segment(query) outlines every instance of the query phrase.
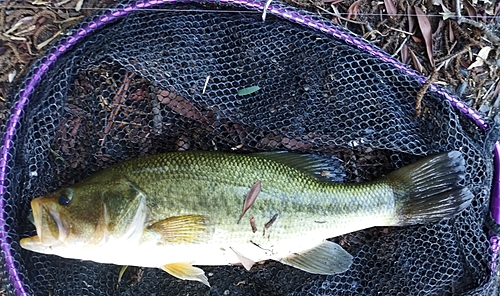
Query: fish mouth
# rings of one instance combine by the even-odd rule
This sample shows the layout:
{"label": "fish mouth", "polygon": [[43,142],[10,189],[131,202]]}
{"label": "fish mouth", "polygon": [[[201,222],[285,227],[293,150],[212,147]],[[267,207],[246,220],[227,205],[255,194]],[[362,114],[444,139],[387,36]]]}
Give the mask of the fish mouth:
{"label": "fish mouth", "polygon": [[43,245],[50,246],[64,241],[68,235],[68,228],[61,216],[60,212],[49,202],[44,201],[42,198],[34,198],[31,203],[33,218],[39,240]]}

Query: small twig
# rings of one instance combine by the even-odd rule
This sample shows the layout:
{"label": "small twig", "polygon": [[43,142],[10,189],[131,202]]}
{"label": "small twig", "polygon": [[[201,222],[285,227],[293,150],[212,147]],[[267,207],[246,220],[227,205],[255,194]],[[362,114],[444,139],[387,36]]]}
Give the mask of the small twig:
{"label": "small twig", "polygon": [[385,24],[384,25],[385,27],[391,30],[403,33],[409,35],[413,36],[414,34],[415,33],[410,32],[395,28],[389,26]]}
{"label": "small twig", "polygon": [[129,75],[123,77],[123,82],[117,91],[113,100],[112,107],[110,114],[107,119],[107,123],[103,130],[103,135],[100,140],[101,146],[104,146],[106,137],[106,135],[110,132],[111,128],[115,122],[115,117],[119,114],[122,103],[126,100],[127,92],[129,89],[130,83],[135,75],[134,73],[129,73]]}
{"label": "small twig", "polygon": [[461,1],[459,0],[455,0],[455,5],[456,15],[457,19],[458,19],[462,18],[461,13]]}
{"label": "small twig", "polygon": [[[26,41],[26,38],[24,37],[18,37],[10,35],[4,33],[4,34],[1,35],[7,38],[7,40],[20,41],[24,41],[22,42]],[[3,37],[2,39],[4,39]]]}
{"label": "small twig", "polygon": [[490,94],[493,90],[496,85],[496,83],[492,83],[485,93],[483,94],[481,98],[478,98],[474,105],[477,107],[478,103],[482,101],[483,102],[487,102],[487,99]]}
{"label": "small twig", "polygon": [[18,50],[17,51],[17,47],[10,43],[6,43],[5,46],[9,47],[12,51],[14,55],[19,62],[25,64],[29,62],[27,61],[25,61],[21,56]]}
{"label": "small twig", "polygon": [[263,22],[265,21],[267,13],[267,10],[272,0],[267,0],[263,8],[262,18]]}
{"label": "small twig", "polygon": [[491,42],[495,44],[500,45],[500,37],[497,36],[493,33],[491,31],[487,26],[481,23],[467,18],[462,17],[457,20],[458,24],[465,23],[475,27],[483,31],[484,34],[488,37]]}
{"label": "small twig", "polygon": [[[342,20],[349,22],[359,24],[364,25],[368,24],[366,22],[356,21],[352,20],[342,17],[336,8],[332,4],[331,6],[334,11],[334,12],[329,11],[319,6],[315,5],[316,8],[330,15],[332,15]],[[314,4],[314,2],[310,1],[310,2]]]}
{"label": "small twig", "polygon": [[381,32],[377,30],[371,30],[370,32],[366,33],[361,37],[364,39],[366,39],[371,36],[377,34],[379,34],[379,36],[386,37],[390,34],[389,33],[385,34],[384,34]]}
{"label": "small twig", "polygon": [[36,29],[36,26],[34,25],[31,26],[21,31],[14,33],[14,37],[15,36],[19,37],[24,34],[29,33]]}
{"label": "small twig", "polygon": [[202,92],[202,94],[205,94],[206,89],[209,82],[210,76],[209,74],[206,78],[206,79]]}
{"label": "small twig", "polygon": [[423,97],[427,91],[427,90],[432,83],[436,80],[437,74],[438,73],[436,69],[435,68],[433,72],[431,75],[424,84],[418,92],[416,96],[416,102],[415,107],[416,111],[415,112],[415,118],[417,118],[421,115],[422,101]]}
{"label": "small twig", "polygon": [[69,18],[59,21],[54,21],[54,23],[60,24],[64,23],[69,22],[77,21],[85,17],[85,16],[82,15],[82,16],[73,17]]}
{"label": "small twig", "polygon": [[396,56],[402,49],[407,42],[409,40],[410,36],[407,36],[400,45],[395,52],[390,56],[395,57],[396,57]]}
{"label": "small twig", "polygon": [[457,57],[458,56],[467,53],[469,51],[470,47],[471,46],[467,45],[460,51],[456,53],[451,55],[447,55],[447,56],[436,59],[436,62],[440,62]]}

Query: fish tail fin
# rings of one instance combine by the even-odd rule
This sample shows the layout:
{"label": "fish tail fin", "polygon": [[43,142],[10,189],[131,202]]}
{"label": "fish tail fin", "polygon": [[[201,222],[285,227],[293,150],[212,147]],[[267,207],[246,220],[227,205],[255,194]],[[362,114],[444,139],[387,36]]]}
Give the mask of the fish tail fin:
{"label": "fish tail fin", "polygon": [[473,197],[468,188],[463,185],[465,174],[465,162],[460,152],[456,151],[452,151],[431,156],[397,170],[387,175],[386,180],[392,187],[395,197],[395,204],[396,212],[392,225],[404,225],[419,224],[437,221],[444,218],[450,218],[464,210],[470,203]]}

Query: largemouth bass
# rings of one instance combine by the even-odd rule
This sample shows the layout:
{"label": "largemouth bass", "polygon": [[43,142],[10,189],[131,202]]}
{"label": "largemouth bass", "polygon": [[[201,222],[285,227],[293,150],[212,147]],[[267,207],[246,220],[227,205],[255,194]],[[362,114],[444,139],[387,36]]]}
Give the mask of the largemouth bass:
{"label": "largemouth bass", "polygon": [[454,151],[431,156],[392,172],[376,181],[358,184],[342,184],[323,180],[318,173],[322,166],[318,157],[282,152],[243,155],[239,154],[194,151],[169,153],[140,158],[113,165],[80,182],[32,200],[31,205],[37,236],[20,239],[23,248],[37,252],[104,263],[160,268],[180,279],[196,280],[209,285],[203,270],[192,265],[214,265],[241,264],[249,270],[256,261],[276,260],[314,274],[333,274],[346,271],[354,258],[338,245],[325,239],[374,226],[396,226],[431,222],[454,216],[468,206],[472,198],[470,191],[462,185],[465,167],[461,153]]}

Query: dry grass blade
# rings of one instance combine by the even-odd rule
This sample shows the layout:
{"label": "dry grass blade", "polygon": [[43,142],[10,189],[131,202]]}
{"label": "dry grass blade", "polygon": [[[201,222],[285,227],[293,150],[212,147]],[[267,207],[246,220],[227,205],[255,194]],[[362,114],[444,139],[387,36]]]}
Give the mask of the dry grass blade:
{"label": "dry grass blade", "polygon": [[430,64],[431,64],[433,68],[435,65],[433,55],[433,44],[432,31],[430,22],[428,18],[423,12],[420,8],[415,6],[416,7],[414,7],[417,18],[418,23],[424,39],[425,40],[426,48],[429,59]]}

